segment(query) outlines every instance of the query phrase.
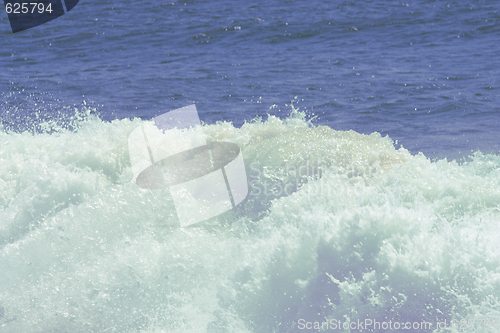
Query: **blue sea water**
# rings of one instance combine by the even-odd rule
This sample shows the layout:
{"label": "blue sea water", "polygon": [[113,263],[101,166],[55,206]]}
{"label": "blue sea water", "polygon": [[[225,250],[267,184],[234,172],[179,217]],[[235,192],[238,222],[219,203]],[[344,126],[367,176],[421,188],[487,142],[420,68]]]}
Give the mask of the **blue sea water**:
{"label": "blue sea water", "polygon": [[[500,319],[500,155],[500,43],[500,7],[497,1],[197,1],[151,2],[82,0],[72,11],[44,25],[12,34],[5,11],[0,16],[0,332],[292,332],[315,331],[314,322],[331,324],[322,331],[357,332],[401,332],[401,328],[332,329],[332,323],[377,322],[432,323],[431,327],[414,329],[423,332],[459,332],[450,321],[476,321],[470,332],[497,332]],[[250,197],[236,209],[212,220],[180,229],[169,190],[147,191],[130,182],[133,176],[126,139],[134,129],[157,115],[196,103],[207,140],[237,143],[242,150],[249,182]]]}

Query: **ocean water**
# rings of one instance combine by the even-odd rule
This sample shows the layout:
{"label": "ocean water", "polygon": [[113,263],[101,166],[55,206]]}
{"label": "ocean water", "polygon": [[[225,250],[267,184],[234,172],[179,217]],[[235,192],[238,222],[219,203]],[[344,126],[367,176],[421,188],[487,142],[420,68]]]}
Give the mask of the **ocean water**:
{"label": "ocean water", "polygon": [[[71,12],[44,25],[12,35],[5,12],[0,19],[0,332],[498,332],[500,317],[500,212],[499,67],[500,10],[496,1],[261,1],[243,4],[226,1],[122,2],[82,0]],[[147,190],[135,185],[128,144],[129,133],[157,115],[195,103],[208,141],[231,142],[241,147],[249,186],[249,197],[234,209],[203,222],[181,228],[170,190]]]}

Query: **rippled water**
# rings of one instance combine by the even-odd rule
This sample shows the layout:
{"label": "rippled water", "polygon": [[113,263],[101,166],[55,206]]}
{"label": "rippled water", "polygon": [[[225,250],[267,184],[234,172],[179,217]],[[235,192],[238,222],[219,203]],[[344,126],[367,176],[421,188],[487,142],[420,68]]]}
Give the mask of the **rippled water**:
{"label": "rippled water", "polygon": [[343,130],[351,129],[368,134],[375,131],[392,138],[414,153],[421,151],[430,157],[461,158],[479,149],[483,152],[498,152],[499,60],[499,9],[495,1],[413,1],[345,1],[333,4],[327,1],[263,1],[245,4],[218,1],[139,2],[82,1],[77,8],[60,18],[37,28],[15,34],[9,33],[6,15],[2,15],[1,82],[1,117],[4,123],[14,122],[22,129],[35,112],[59,118],[58,112],[86,102],[94,105],[104,119],[135,117],[149,118],[160,113],[196,102],[205,122],[228,120],[238,125],[259,115],[273,114],[286,115],[291,111],[286,105],[297,97],[300,107],[318,116],[315,122]]}

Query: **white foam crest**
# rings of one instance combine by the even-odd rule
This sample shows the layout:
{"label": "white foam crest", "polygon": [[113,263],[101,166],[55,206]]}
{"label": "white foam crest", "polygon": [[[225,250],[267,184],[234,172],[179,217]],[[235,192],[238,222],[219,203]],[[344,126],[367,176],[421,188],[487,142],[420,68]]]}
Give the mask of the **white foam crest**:
{"label": "white foam crest", "polygon": [[289,193],[257,194],[242,203],[240,209],[203,223],[180,229],[169,190],[145,190],[133,185],[126,138],[142,120],[123,120],[106,123],[93,118],[81,124],[78,130],[36,135],[0,132],[0,239],[0,326],[4,332],[93,331],[190,332],[264,332],[297,330],[299,318],[310,322],[334,319],[354,321],[358,319],[434,321],[497,316],[500,291],[500,256],[495,249],[500,239],[500,157],[477,153],[471,162],[461,165],[443,160],[433,163],[423,155],[412,156],[404,149],[395,150],[391,138],[313,126],[296,115],[286,121],[271,117],[235,128],[227,122],[203,126],[208,141],[236,142],[242,149],[250,181],[256,186],[288,187]]}

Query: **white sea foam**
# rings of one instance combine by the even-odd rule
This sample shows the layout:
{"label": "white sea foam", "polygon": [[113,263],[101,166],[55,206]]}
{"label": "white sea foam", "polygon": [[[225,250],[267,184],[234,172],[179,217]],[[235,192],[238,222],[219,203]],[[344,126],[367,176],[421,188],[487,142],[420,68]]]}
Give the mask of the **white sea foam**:
{"label": "white sea foam", "polygon": [[[432,162],[423,155],[412,156],[404,149],[395,150],[391,140],[376,133],[367,135],[311,126],[299,112],[284,120],[272,117],[236,128],[227,123],[203,126],[208,141],[231,141],[242,147],[252,192],[240,208],[208,221],[181,229],[168,190],[144,190],[129,181],[133,178],[127,148],[127,136],[142,120],[105,122],[92,117],[81,123],[77,131],[60,131],[50,134],[0,133],[0,331],[7,332],[300,332],[298,321],[323,322],[328,320],[429,321],[435,330],[437,321],[468,319],[499,320],[500,254],[496,247],[500,240],[500,156],[476,154],[471,162],[462,165],[444,160]],[[475,332],[498,331],[476,325]]]}

